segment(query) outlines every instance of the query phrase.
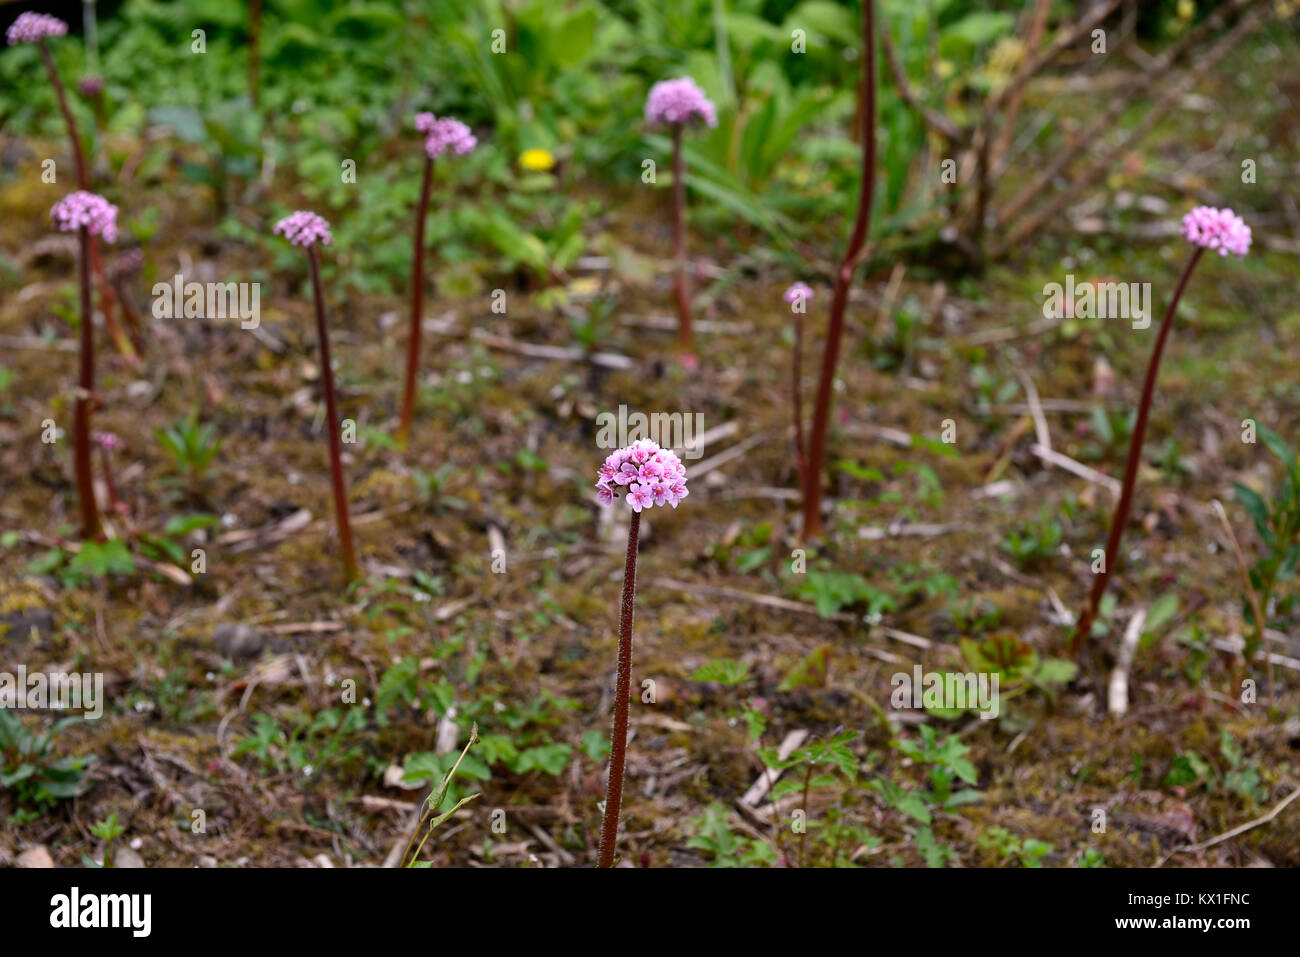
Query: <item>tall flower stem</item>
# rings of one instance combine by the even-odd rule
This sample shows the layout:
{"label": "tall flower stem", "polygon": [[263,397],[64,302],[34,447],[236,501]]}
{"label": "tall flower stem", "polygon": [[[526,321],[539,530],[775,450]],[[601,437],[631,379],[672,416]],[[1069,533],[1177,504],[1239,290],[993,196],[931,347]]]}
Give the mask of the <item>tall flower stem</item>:
{"label": "tall flower stem", "polygon": [[853,277],[868,232],[875,181],[875,98],[874,0],[866,0],[862,11],[863,68],[860,92],[862,107],[862,177],[855,222],[846,253],[837,271],[830,309],[830,317],[813,415],[803,494],[803,537],[805,541],[820,537],[824,531],[821,513],[821,486],[829,419],[833,395],[833,384],[844,331],[844,318]]}
{"label": "tall flower stem", "polygon": [[79,188],[85,190],[89,190],[89,182],[88,173],[75,120],[71,112],[64,87],[59,76],[56,66],[45,42],[42,40],[37,43],[50,83],[53,88],[68,131]]}
{"label": "tall flower stem", "polygon": [[412,276],[411,313],[405,384],[400,421],[396,435],[398,441],[404,448],[408,441],[414,412],[420,357],[422,314],[423,309],[425,228],[433,175],[433,158],[426,157],[420,196],[416,217]]}
{"label": "tall flower stem", "polygon": [[94,353],[89,250],[91,237],[84,226],[78,230],[79,245],[78,276],[80,311],[79,389],[75,404],[74,423],[74,469],[80,515],[81,535],[83,540],[99,539],[103,534],[94,494],[90,426],[90,416],[94,399]]}
{"label": "tall flower stem", "polygon": [[682,151],[683,125],[677,122],[673,127],[673,216],[675,269],[674,286],[674,297],[679,319],[678,335],[679,349],[685,359],[693,360],[695,356],[695,342],[691,310],[688,273],[685,200],[685,175]]}
{"label": "tall flower stem", "polygon": [[[52,56],[45,42],[41,40],[37,45],[66,126],[79,188],[83,190],[90,190],[89,173],[75,119],[70,109],[65,89]],[[114,295],[105,275],[96,238],[90,236],[90,260],[99,286],[101,307],[103,311],[107,330],[114,346],[121,355],[134,362],[136,358],[135,350],[128,339],[123,335],[113,316]]]}
{"label": "tall flower stem", "polygon": [[602,868],[613,867],[622,794],[628,724],[632,660],[633,623],[640,512],[632,512],[630,523],[622,594],[614,718],[611,739],[611,749],[607,788],[598,864]]}
{"label": "tall flower stem", "polygon": [[804,434],[802,399],[803,324],[803,315],[797,310],[794,314],[794,340],[792,360],[792,401],[796,454],[796,472],[801,494],[807,495],[807,458]]}
{"label": "tall flower stem", "polygon": [[342,468],[340,426],[331,362],[328,332],[326,324],[323,293],[319,270],[319,254],[314,244],[307,249],[314,298],[322,367],[322,388],[325,396],[330,457],[331,476],[337,523],[346,579],[350,583],[359,579],[360,574],[353,543],[346,490]]}
{"label": "tall flower stem", "polygon": [[1147,368],[1137,416],[1132,435],[1119,499],[1109,532],[1102,569],[1094,578],[1086,609],[1080,618],[1070,646],[1071,653],[1076,655],[1091,632],[1093,622],[1112,573],[1119,558],[1119,546],[1129,516],[1138,468],[1161,359],[1177,307],[1193,271],[1204,251],[1204,247],[1197,247],[1186,265],[1160,327]]}

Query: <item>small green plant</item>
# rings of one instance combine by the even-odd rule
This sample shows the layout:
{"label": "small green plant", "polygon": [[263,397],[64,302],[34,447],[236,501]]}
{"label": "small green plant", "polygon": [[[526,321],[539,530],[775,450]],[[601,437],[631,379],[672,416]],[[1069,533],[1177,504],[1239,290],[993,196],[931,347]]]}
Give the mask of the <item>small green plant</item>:
{"label": "small green plant", "polygon": [[[1048,692],[1073,680],[1079,667],[1074,663],[1061,658],[1042,658],[1033,647],[1012,633],[994,634],[982,642],[965,637],[958,642],[961,656],[968,671],[977,675],[996,675],[998,680],[997,695],[999,706],[1032,688]],[[943,708],[928,708],[929,712],[940,717],[955,718],[964,713],[979,711],[974,703],[963,709]]]}
{"label": "small green plant", "polygon": [[312,715],[295,712],[289,715],[285,726],[274,716],[264,712],[253,715],[253,732],[238,743],[232,753],[236,756],[253,754],[265,770],[276,773],[293,773],[308,781],[318,778],[323,771],[332,767],[344,768],[360,763],[363,757],[362,748],[349,738],[366,729],[367,720],[366,709],[351,706],[344,708],[329,708]]}
{"label": "small green plant", "polygon": [[857,606],[865,607],[866,614],[874,617],[897,609],[897,603],[889,592],[875,587],[859,573],[810,567],[795,588],[796,597],[812,601],[820,616],[829,617],[846,608]]}
{"label": "small green plant", "polygon": [[918,779],[910,789],[882,774],[872,779],[869,785],[883,800],[887,808],[913,820],[918,826],[910,839],[929,867],[944,867],[955,857],[951,849],[937,840],[933,832],[933,822],[937,814],[951,812],[962,806],[979,801],[983,795],[975,788],[955,788],[958,781],[973,785],[979,780],[976,769],[967,757],[970,749],[953,734],[940,740],[935,728],[925,724],[919,728],[919,740],[895,739],[890,742],[893,749],[911,761]]}
{"label": "small green plant", "polygon": [[1106,866],[1106,861],[1104,855],[1099,851],[1092,847],[1085,847],[1081,851],[1075,862],[1075,866],[1079,868],[1102,868]]}
{"label": "small green plant", "polygon": [[1022,568],[1032,568],[1057,554],[1063,538],[1063,530],[1061,525],[1052,515],[1048,507],[1043,507],[1040,511],[1037,519],[1010,531],[1002,540],[1001,547],[1012,556]]}
{"label": "small green plant", "polygon": [[[443,774],[437,787],[433,788],[421,807],[420,817],[403,854],[401,866],[409,868],[428,868],[432,863],[419,861],[422,848],[435,829],[451,817],[456,811],[478,797],[477,793],[460,798],[447,810],[439,814],[439,809],[447,798],[454,777],[461,765],[466,759],[470,749],[478,740],[476,724],[471,729],[469,739],[459,756]],[[414,843],[419,836],[419,844]]]}
{"label": "small green plant", "polygon": [[694,833],[687,842],[687,847],[704,851],[712,856],[709,866],[719,868],[733,868],[771,866],[779,859],[777,853],[770,843],[761,839],[738,836],[732,831],[729,823],[731,812],[727,806],[719,802],[713,802],[699,815],[687,821],[687,828]]}
{"label": "small green plant", "polygon": [[89,827],[88,832],[104,841],[104,852],[102,862],[98,862],[84,853],[81,858],[86,866],[94,868],[113,868],[113,842],[125,832],[125,827],[119,823],[116,812],[113,812],[106,818]]}
{"label": "small green plant", "polygon": [[85,541],[76,552],[62,548],[51,548],[29,563],[26,570],[33,575],[57,575],[65,588],[75,588],[94,580],[106,580],[115,575],[133,575],[136,570],[135,561],[125,542],[120,539],[110,539],[102,542]]}
{"label": "small green plant", "polygon": [[1018,861],[1023,868],[1040,868],[1044,857],[1053,851],[1053,845],[1029,837],[1023,840],[1001,827],[990,827],[978,840],[978,845],[982,848],[993,851],[998,857],[1005,861],[1011,860]]}
{"label": "small green plant", "polygon": [[467,503],[462,499],[447,495],[446,491],[448,480],[456,471],[455,464],[447,462],[430,472],[415,468],[411,469],[411,477],[418,493],[422,504],[436,512],[446,508],[461,510],[467,509]]}
{"label": "small green plant", "polygon": [[[1257,425],[1258,435],[1265,445],[1281,462],[1284,468],[1283,478],[1270,503],[1253,490],[1240,483],[1234,483],[1235,496],[1252,520],[1263,547],[1263,554],[1249,570],[1250,587],[1254,590],[1258,603],[1243,595],[1243,613],[1251,630],[1245,639],[1244,662],[1250,662],[1263,644],[1265,629],[1288,617],[1295,608],[1298,596],[1294,592],[1279,601],[1278,583],[1294,579],[1300,553],[1300,462],[1294,449],[1277,434],[1262,425]],[[1256,616],[1256,604],[1259,609],[1259,621]]]}
{"label": "small green plant", "polygon": [[217,516],[209,514],[172,515],[160,533],[145,533],[140,535],[137,543],[142,555],[155,560],[166,560],[178,565],[186,565],[189,560],[184,541],[193,533],[216,526],[219,521]]}
{"label": "small green plant", "polygon": [[46,734],[38,734],[29,730],[12,710],[0,708],[0,786],[13,794],[18,805],[36,809],[48,809],[59,801],[77,796],[83,791],[83,775],[94,756],[57,758],[53,746],[54,740],[64,729],[83,720],[77,717],[58,720]]}
{"label": "small green plant", "polygon": [[1194,787],[1203,785],[1209,791],[1220,789],[1257,804],[1266,798],[1267,790],[1262,781],[1259,765],[1257,759],[1247,759],[1238,744],[1226,729],[1222,729],[1220,735],[1220,753],[1227,767],[1222,775],[1208,759],[1196,751],[1185,751],[1175,758],[1164,780],[1166,786]]}
{"label": "small green plant", "polygon": [[191,491],[196,490],[199,482],[219,450],[221,442],[214,425],[200,423],[196,414],[180,419],[170,427],[156,430],[155,435],[166,451],[170,454],[177,469],[185,474]]}
{"label": "small green plant", "polygon": [[799,816],[791,822],[798,837],[795,864],[802,868],[809,859],[807,855],[807,837],[810,830],[818,834],[823,858],[827,858],[830,867],[836,866],[841,841],[848,836],[859,834],[860,828],[841,813],[822,821],[812,813],[811,798],[815,791],[830,791],[839,795],[855,790],[860,761],[849,746],[861,735],[856,731],[842,731],[829,738],[812,740],[781,759],[777,748],[760,748],[757,753],[765,766],[773,772],[784,772],[784,776],[771,788],[771,800],[777,801],[789,794],[799,793],[801,797],[795,812]]}
{"label": "small green plant", "polygon": [[594,297],[583,310],[572,306],[564,310],[568,319],[573,336],[579,348],[587,355],[594,353],[601,342],[607,340],[613,327],[613,320],[619,306],[619,297],[615,294]]}

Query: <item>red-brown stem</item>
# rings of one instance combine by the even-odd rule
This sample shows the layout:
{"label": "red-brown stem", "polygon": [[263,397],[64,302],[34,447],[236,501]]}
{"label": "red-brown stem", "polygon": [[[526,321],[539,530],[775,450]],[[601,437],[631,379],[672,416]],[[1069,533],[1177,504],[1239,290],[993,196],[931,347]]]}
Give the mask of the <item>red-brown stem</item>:
{"label": "red-brown stem", "polygon": [[[792,360],[792,401],[795,437],[797,478],[801,493],[806,494],[807,480],[807,463],[803,421],[801,373],[802,367],[803,325],[803,314],[796,308],[794,312],[794,344]],[[805,309],[806,298],[796,305]]]}
{"label": "red-brown stem", "polygon": [[313,245],[307,249],[315,304],[316,318],[322,365],[322,385],[326,406],[332,484],[336,515],[346,579],[350,583],[361,578],[352,539],[347,495],[341,461],[341,449],[340,422],[334,385],[317,248]]}
{"label": "red-brown stem", "polygon": [[395,437],[403,448],[407,444],[413,418],[419,369],[424,282],[423,272],[424,264],[425,228],[433,175],[433,159],[427,156],[416,217],[412,276],[411,313],[405,383],[400,421]]}
{"label": "red-brown stem", "polygon": [[250,0],[249,7],[249,34],[248,84],[251,102],[254,110],[258,109],[260,98],[260,39],[262,15],[262,0]]}
{"label": "red-brown stem", "polygon": [[682,152],[683,124],[673,124],[673,215],[675,270],[674,285],[674,297],[679,319],[678,337],[679,349],[683,357],[689,361],[695,358],[695,343],[692,318],[688,276],[685,198],[685,176]]}
{"label": "red-brown stem", "polygon": [[1194,268],[1205,249],[1198,246],[1186,265],[1160,327],[1147,368],[1137,416],[1131,439],[1120,496],[1109,532],[1102,569],[1094,579],[1085,611],[1081,616],[1070,645],[1071,654],[1077,654],[1091,632],[1092,624],[1112,573],[1119,558],[1119,548],[1130,510],[1147,425],[1161,358],[1177,307]]}
{"label": "red-brown stem", "polygon": [[862,153],[862,177],[856,217],[848,248],[837,272],[830,308],[830,317],[813,416],[803,495],[803,537],[805,541],[820,537],[824,532],[821,514],[821,485],[834,380],[843,334],[848,294],[869,226],[875,175],[875,64],[873,17],[875,0],[868,0],[863,6],[862,22],[863,36],[863,70],[860,91],[863,120]]}
{"label": "red-brown stem", "polygon": [[102,528],[94,495],[90,427],[91,404],[94,398],[94,349],[89,256],[90,237],[84,225],[78,230],[79,242],[78,278],[80,309],[79,389],[75,404],[74,425],[74,469],[81,522],[81,536],[83,540],[94,540],[102,537]]}
{"label": "red-brown stem", "polygon": [[127,328],[130,339],[137,352],[141,351],[143,347],[143,326],[138,312],[123,287],[123,280],[119,278],[111,282],[114,293],[122,308],[123,314],[127,321]]}
{"label": "red-brown stem", "polygon": [[[66,92],[51,54],[43,39],[37,43],[51,85],[54,90],[68,134],[79,189],[88,191],[90,186],[88,169],[75,119],[69,106]],[[100,259],[97,238],[90,237],[90,258],[100,291],[101,306],[105,317],[106,326],[115,347],[122,355],[132,361],[136,359],[135,351],[117,327],[113,314],[115,298],[105,276]]]}
{"label": "red-brown stem", "polygon": [[131,339],[124,334],[116,319],[115,310],[117,299],[112,286],[106,277],[96,237],[91,237],[90,245],[91,263],[98,284],[101,310],[105,321],[105,329],[117,352],[133,366],[139,366],[139,358]]}
{"label": "red-brown stem", "polygon": [[632,641],[637,557],[640,513],[633,511],[629,528],[624,580],[622,592],[614,718],[611,739],[611,750],[606,798],[599,854],[598,867],[605,868],[614,866],[616,844],[622,793],[629,711],[632,658]]}
{"label": "red-brown stem", "polygon": [[37,43],[51,84],[56,94],[57,100],[68,131],[79,188],[83,190],[89,190],[89,178],[75,121],[68,104],[65,90],[52,57],[43,39]]}

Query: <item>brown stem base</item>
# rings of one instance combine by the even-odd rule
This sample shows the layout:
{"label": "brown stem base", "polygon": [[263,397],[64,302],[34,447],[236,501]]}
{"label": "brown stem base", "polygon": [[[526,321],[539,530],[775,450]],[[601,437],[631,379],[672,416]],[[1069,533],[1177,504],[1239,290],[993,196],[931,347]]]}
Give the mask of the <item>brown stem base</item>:
{"label": "brown stem base", "polygon": [[322,385],[326,406],[331,478],[338,530],[346,580],[350,584],[361,577],[354,549],[346,489],[341,461],[341,448],[340,423],[332,371],[328,332],[325,317],[323,293],[319,270],[318,252],[313,245],[307,250],[314,297],[322,366]]}
{"label": "brown stem base", "polygon": [[601,868],[613,867],[621,803],[628,727],[632,658],[632,641],[637,557],[640,513],[633,511],[630,522],[621,605],[614,719],[611,737],[611,750],[606,797],[598,863]]}
{"label": "brown stem base", "polygon": [[1085,610],[1079,617],[1075,632],[1069,646],[1071,655],[1077,656],[1085,640],[1089,637],[1100,604],[1119,558],[1119,549],[1125,527],[1129,517],[1139,464],[1161,359],[1172,325],[1173,317],[1193,270],[1204,251],[1204,247],[1197,247],[1186,265],[1161,324],[1146,371],[1138,412],[1130,444],[1121,491],[1109,532],[1102,567],[1094,579]]}

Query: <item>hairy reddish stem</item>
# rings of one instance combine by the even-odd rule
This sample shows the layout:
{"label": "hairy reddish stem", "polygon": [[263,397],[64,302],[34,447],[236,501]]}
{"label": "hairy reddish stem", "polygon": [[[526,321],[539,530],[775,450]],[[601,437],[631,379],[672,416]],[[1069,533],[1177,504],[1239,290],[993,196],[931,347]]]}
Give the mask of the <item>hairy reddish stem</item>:
{"label": "hairy reddish stem", "polygon": [[51,84],[53,88],[68,131],[79,188],[85,190],[89,190],[89,177],[75,120],[68,104],[65,90],[52,57],[43,39],[37,43]]}
{"label": "hairy reddish stem", "polygon": [[803,537],[805,541],[820,537],[824,531],[821,513],[821,484],[835,373],[841,347],[849,291],[867,233],[870,219],[875,177],[875,95],[874,0],[868,0],[862,7],[863,46],[861,93],[863,131],[862,140],[862,179],[855,221],[848,248],[837,272],[830,308],[830,316],[812,422],[803,494]]}
{"label": "hairy reddish stem", "polygon": [[673,124],[673,216],[675,269],[674,284],[674,298],[679,319],[678,336],[679,349],[684,359],[692,363],[696,355],[689,287],[687,253],[685,198],[685,176],[682,150],[683,124]]}
{"label": "hairy reddish stem", "polygon": [[424,282],[423,270],[424,266],[425,226],[433,176],[433,159],[427,156],[416,217],[412,277],[412,300],[405,383],[400,420],[395,437],[403,447],[407,444],[413,418],[420,361],[420,353]]}
{"label": "hairy reddish stem", "polygon": [[794,343],[792,361],[792,398],[796,455],[796,471],[801,493],[807,495],[807,462],[803,420],[801,378],[803,346],[803,313],[794,311]]}
{"label": "hairy reddish stem", "polygon": [[[52,56],[43,39],[37,45],[67,129],[79,189],[90,191],[90,185],[88,169],[75,119],[70,109],[65,89]],[[136,353],[130,342],[121,333],[113,316],[114,296],[101,264],[97,239],[90,236],[90,258],[99,288],[101,305],[110,337],[118,352],[134,364],[136,360]]]}
{"label": "hairy reddish stem", "polygon": [[1109,532],[1102,569],[1095,577],[1085,611],[1080,618],[1069,648],[1072,654],[1077,654],[1090,633],[1098,608],[1107,588],[1110,577],[1119,558],[1119,548],[1130,511],[1138,468],[1161,359],[1176,310],[1193,270],[1204,251],[1204,247],[1197,247],[1186,265],[1161,324],[1146,371],[1138,412],[1132,435],[1119,499]]}
{"label": "hairy reddish stem", "polygon": [[315,304],[316,318],[322,365],[322,390],[325,398],[332,484],[336,515],[346,579],[350,583],[359,579],[360,574],[353,543],[346,488],[342,468],[340,426],[332,369],[327,326],[325,316],[323,293],[319,270],[318,251],[314,245],[308,247],[308,257]]}
{"label": "hairy reddish stem", "polygon": [[599,854],[598,868],[614,867],[614,861],[622,793],[628,723],[632,660],[632,646],[635,588],[640,512],[632,512],[629,529],[621,607],[614,718],[611,739],[611,750],[606,798]]}
{"label": "hairy reddish stem", "polygon": [[102,528],[94,495],[90,427],[91,404],[94,397],[94,351],[89,254],[90,236],[84,225],[78,230],[79,244],[78,276],[80,311],[79,389],[75,404],[74,425],[74,468],[80,514],[81,536],[83,540],[93,540],[102,537]]}

